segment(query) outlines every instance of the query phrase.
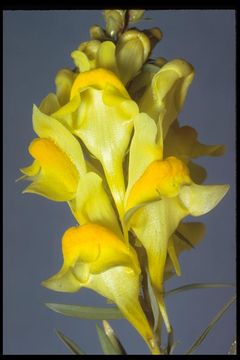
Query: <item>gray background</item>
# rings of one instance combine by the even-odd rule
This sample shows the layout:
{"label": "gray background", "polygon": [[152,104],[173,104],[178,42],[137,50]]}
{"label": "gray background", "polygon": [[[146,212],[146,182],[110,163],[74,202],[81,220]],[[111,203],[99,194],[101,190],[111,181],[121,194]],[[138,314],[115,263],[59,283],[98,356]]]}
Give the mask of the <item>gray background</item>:
{"label": "gray background", "polygon": [[[44,306],[44,302],[53,302],[88,305],[105,305],[105,300],[98,295],[85,289],[76,294],[63,294],[51,291],[40,286],[40,282],[56,272],[62,266],[61,237],[65,230],[75,223],[66,204],[52,202],[35,195],[20,193],[27,183],[15,182],[19,175],[18,168],[28,165],[32,161],[27,149],[28,145],[35,136],[31,125],[32,104],[39,104],[43,97],[54,90],[54,77],[59,68],[72,66],[70,54],[81,42],[89,39],[88,30],[93,23],[104,24],[100,10],[84,11],[4,11],[4,52],[3,56],[4,92],[4,226],[4,302],[4,354],[69,354],[67,349],[54,334],[54,329],[58,329],[74,340],[88,353],[96,354],[101,352],[95,329],[95,322],[69,318],[52,312]],[[159,26],[165,35],[153,54],[171,59],[181,56],[195,66],[196,74],[183,110],[179,117],[181,124],[188,124],[198,130],[200,140],[207,144],[226,144],[228,152],[221,158],[204,158],[198,162],[208,167],[207,184],[228,183],[231,187],[230,191],[214,211],[195,220],[205,222],[207,232],[204,240],[196,249],[181,256],[182,277],[167,282],[167,289],[195,282],[235,282],[235,69],[235,12],[231,10],[153,10],[145,14],[153,19],[140,24],[140,28]],[[207,289],[183,293],[167,299],[167,305],[175,333],[175,339],[180,341],[175,351],[179,355],[186,350],[233,293],[233,289]],[[196,354],[226,354],[235,334],[235,306],[232,306],[198,350]],[[111,322],[129,354],[148,354],[148,348],[134,330],[124,319]]]}

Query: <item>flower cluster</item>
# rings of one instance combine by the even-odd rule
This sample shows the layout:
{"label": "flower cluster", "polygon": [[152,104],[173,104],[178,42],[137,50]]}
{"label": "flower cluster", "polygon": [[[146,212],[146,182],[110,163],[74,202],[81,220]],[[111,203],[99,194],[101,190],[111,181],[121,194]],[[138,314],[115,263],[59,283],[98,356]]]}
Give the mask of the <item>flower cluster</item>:
{"label": "flower cluster", "polygon": [[[107,26],[105,31],[96,25],[90,29],[92,40],[82,43],[71,55],[75,64],[75,70],[63,69],[56,74],[56,92],[48,94],[38,107],[33,106],[33,127],[37,136],[29,146],[29,152],[34,159],[31,165],[21,169],[24,179],[30,180],[30,185],[23,191],[40,195],[54,201],[67,202],[79,225],[66,231],[62,239],[63,265],[59,272],[42,283],[47,288],[58,291],[75,292],[84,287],[92,289],[115,303],[124,315],[143,337],[153,354],[162,353],[156,334],[163,322],[170,333],[171,327],[164,301],[164,281],[174,274],[180,275],[179,254],[197,244],[203,236],[203,224],[196,222],[183,223],[183,219],[189,215],[198,216],[205,214],[214,208],[227,192],[229,185],[202,185],[207,172],[191,160],[204,155],[217,156],[223,154],[224,148],[219,145],[206,146],[198,141],[197,132],[189,126],[180,126],[177,117],[183,106],[188,89],[194,77],[194,68],[183,59],[167,60],[163,58],[151,59],[152,50],[162,36],[161,30],[155,28],[141,31],[127,26],[142,17],[142,11],[106,10],[104,14]],[[144,305],[144,273],[147,277],[159,307],[159,316],[154,325],[150,320]]]}

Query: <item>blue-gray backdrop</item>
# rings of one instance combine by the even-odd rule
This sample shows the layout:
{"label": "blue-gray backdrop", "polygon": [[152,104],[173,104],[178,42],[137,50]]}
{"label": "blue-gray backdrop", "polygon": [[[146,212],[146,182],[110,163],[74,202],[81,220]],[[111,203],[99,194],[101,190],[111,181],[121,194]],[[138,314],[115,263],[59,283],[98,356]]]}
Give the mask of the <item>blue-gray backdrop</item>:
{"label": "blue-gray backdrop", "polygon": [[[22,195],[21,191],[26,184],[14,180],[20,176],[18,169],[32,163],[26,147],[35,136],[31,125],[32,104],[38,104],[45,95],[54,90],[54,77],[59,68],[72,66],[70,54],[81,42],[89,39],[88,30],[93,23],[103,25],[103,18],[100,10],[78,11],[5,11],[3,33],[4,116],[3,120],[4,130],[3,138],[4,144],[4,294],[4,354],[68,354],[67,350],[54,333],[54,329],[60,330],[79,344],[87,353],[96,354],[101,352],[95,329],[95,322],[68,318],[52,312],[44,306],[44,302],[78,303],[84,305],[105,305],[105,300],[95,293],[84,289],[78,294],[62,294],[53,292],[40,286],[40,282],[59,270],[62,261],[61,250],[61,237],[64,231],[75,223],[66,203],[55,203],[31,194]],[[206,224],[206,236],[198,248],[181,256],[182,276],[169,281],[167,289],[190,283],[203,282],[235,282],[235,74],[235,12],[231,10],[153,10],[145,14],[153,20],[140,23],[139,28],[159,26],[165,35],[154,51],[154,55],[173,59],[178,57],[186,59],[195,67],[196,75],[189,92],[184,108],[179,117],[181,123],[190,125],[198,130],[200,141],[209,144],[226,144],[227,150],[225,156],[218,158],[204,158],[198,161],[209,169],[206,184],[228,183],[231,187],[227,195],[214,211],[198,219]],[[167,299],[167,305],[175,333],[175,340],[179,340],[175,353],[180,354],[184,352],[234,292],[233,289],[207,289],[183,293]],[[196,354],[226,354],[235,334],[235,307],[232,306],[198,350]],[[126,348],[129,354],[148,354],[148,349],[134,329],[124,320],[116,320],[111,322]]]}

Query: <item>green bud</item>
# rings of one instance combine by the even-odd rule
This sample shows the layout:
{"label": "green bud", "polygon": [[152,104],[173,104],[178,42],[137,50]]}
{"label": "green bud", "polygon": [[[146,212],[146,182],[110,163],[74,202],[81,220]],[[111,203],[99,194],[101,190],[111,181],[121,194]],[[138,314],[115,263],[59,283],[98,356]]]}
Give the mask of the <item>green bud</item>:
{"label": "green bud", "polygon": [[125,10],[105,10],[104,13],[104,15],[106,23],[106,31],[110,36],[114,38],[115,37],[122,31],[124,27],[125,15]]}
{"label": "green bud", "polygon": [[163,35],[160,29],[156,27],[153,28],[144,30],[143,29],[144,34],[148,37],[149,40],[151,45],[151,49],[153,49],[158,42],[162,39]]}
{"label": "green bud", "polygon": [[95,40],[104,41],[107,37],[104,31],[100,26],[96,25],[95,25],[91,27],[90,30],[89,29],[91,39]]}
{"label": "green bud", "polygon": [[95,59],[100,45],[101,45],[101,42],[98,40],[89,40],[91,41],[81,43],[78,49],[79,50],[85,53],[89,60]]}
{"label": "green bud", "polygon": [[142,32],[135,30],[130,30],[123,33],[119,39],[116,49],[116,54],[118,67],[120,72],[121,78],[124,84],[127,84],[140,70],[148,58],[151,49],[149,40],[147,36]]}
{"label": "green bud", "polygon": [[163,57],[158,57],[160,58],[157,58],[154,60],[154,64],[160,67],[161,67],[167,63],[167,59]]}
{"label": "green bud", "polygon": [[134,23],[138,21],[143,17],[144,13],[145,10],[129,10],[128,13],[129,19],[129,23]]}

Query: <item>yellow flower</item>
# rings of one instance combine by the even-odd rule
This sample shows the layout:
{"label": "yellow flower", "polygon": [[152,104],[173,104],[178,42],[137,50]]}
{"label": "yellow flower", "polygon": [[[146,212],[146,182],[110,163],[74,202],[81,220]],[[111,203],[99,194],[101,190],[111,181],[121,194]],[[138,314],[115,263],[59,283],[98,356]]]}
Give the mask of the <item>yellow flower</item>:
{"label": "yellow flower", "polygon": [[61,107],[50,116],[58,120],[63,124],[74,134],[81,139],[91,154],[100,161],[103,169],[110,189],[121,218],[123,217],[123,206],[125,190],[124,178],[122,166],[123,160],[130,140],[133,127],[133,120],[138,112],[138,106],[130,97],[122,82],[117,78],[115,74],[108,70],[100,68],[93,70],[79,73],[72,84],[68,103]]}
{"label": "yellow flower", "polygon": [[192,160],[201,156],[219,156],[224,154],[225,148],[223,145],[206,145],[199,142],[197,138],[197,134],[196,130],[189,126],[180,127],[177,120],[175,120],[169,129],[167,135],[164,140],[164,158],[170,156],[176,156],[187,164],[190,172],[190,175],[194,182],[201,184],[206,177],[206,172],[204,168],[192,161]]}
{"label": "yellow flower", "polygon": [[169,61],[162,58],[157,64],[148,64],[144,66],[139,74],[134,78],[129,87],[129,92],[132,98],[138,103],[140,112],[147,113],[161,128],[161,135],[164,139],[172,122],[176,119],[184,104],[188,89],[194,77],[194,70],[191,64],[182,59],[176,59]]}
{"label": "yellow flower", "polygon": [[[173,246],[171,252],[171,238],[183,218],[189,215],[198,216],[205,214],[214,208],[227,192],[229,187],[228,185],[198,185],[193,182],[189,175],[189,170],[186,164],[181,160],[173,156],[163,159],[162,155],[163,150],[158,140],[162,138],[161,134],[159,135],[157,126],[154,120],[146,114],[142,113],[134,119],[134,135],[130,146],[129,165],[129,181],[125,201],[125,219],[129,226],[143,245],[147,252],[149,273],[154,290],[158,299],[160,310],[168,330],[171,330],[163,299],[163,292],[164,272],[166,260],[168,252],[176,264],[176,255],[174,259]],[[146,132],[147,136],[143,137]]]}
{"label": "yellow flower", "polygon": [[34,105],[33,112],[33,128],[39,137],[33,140],[29,147],[29,151],[35,160],[32,165],[20,170],[33,182],[23,192],[29,192],[36,193],[56,201],[64,201],[71,200],[75,195],[77,189],[79,177],[86,173],[86,167],[81,147],[77,140],[73,136],[65,127],[56,120],[44,114]]}
{"label": "yellow flower", "polygon": [[[191,244],[198,244],[203,234],[203,226],[198,223],[183,224],[182,220],[189,215],[200,216],[212,210],[228,191],[228,185],[201,185],[206,174],[204,169],[191,160],[204,155],[218,156],[223,153],[225,147],[218,145],[207,146],[198,141],[196,131],[188,126],[179,127],[177,117],[183,107],[188,89],[194,77],[194,68],[182,59],[167,60],[161,57],[153,63],[146,63],[154,46],[163,36],[158,28],[141,31],[131,29],[122,33],[125,17],[125,10],[107,10],[105,14],[107,25],[107,32],[98,27],[92,28],[93,40],[83,43],[71,55],[76,66],[75,72],[65,68],[58,72],[55,79],[56,93],[50,93],[44,98],[39,107],[33,107],[33,126],[38,137],[30,143],[29,152],[34,159],[33,164],[20,170],[31,183],[24,191],[35,193],[56,201],[66,201],[75,217],[81,226],[68,229],[62,239],[63,265],[59,272],[44,282],[44,286],[57,291],[75,292],[86,286],[113,301],[146,341],[153,354],[160,354],[155,337],[140,303],[142,276],[138,257],[128,236],[130,231],[146,250],[147,258],[147,268],[160,312],[169,333],[171,328],[164,301],[164,281],[174,273],[180,276],[179,254]],[[142,16],[141,9],[128,14],[132,20]],[[108,35],[118,38],[116,44],[106,39]],[[187,239],[185,243],[180,239]]]}
{"label": "yellow flower", "polygon": [[133,248],[129,247],[110,230],[97,224],[90,223],[79,227],[73,227],[67,230],[64,235],[62,241],[62,249],[64,262],[59,272],[47,280],[42,282],[43,286],[56,291],[73,292],[79,291],[83,287],[91,289],[97,292],[103,296],[115,302],[123,314],[136,329],[145,340],[153,354],[159,354],[159,350],[156,343],[152,329],[150,327],[139,301],[140,289],[140,269],[138,259]]}
{"label": "yellow flower", "polygon": [[33,112],[33,127],[39,138],[34,139],[29,146],[29,151],[34,160],[31,166],[20,169],[24,174],[24,178],[28,179],[32,183],[22,192],[27,193],[34,193],[55,201],[67,201],[75,217],[79,223],[84,224],[88,222],[95,222],[107,226],[114,231],[121,237],[122,235],[115,213],[112,207],[111,202],[104,188],[102,179],[99,175],[92,171],[88,171],[86,162],[84,159],[81,147],[77,139],[57,120],[44,114],[34,105]]}

